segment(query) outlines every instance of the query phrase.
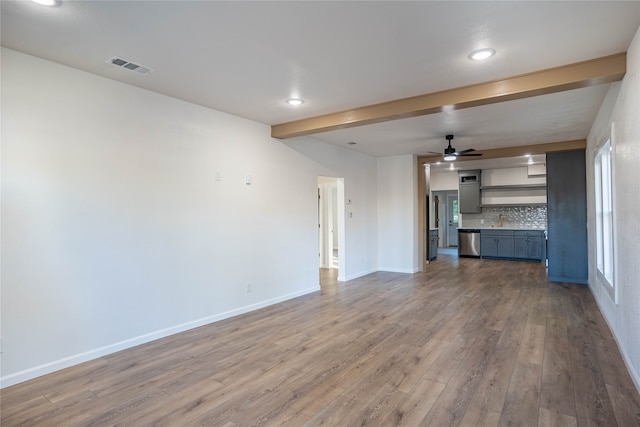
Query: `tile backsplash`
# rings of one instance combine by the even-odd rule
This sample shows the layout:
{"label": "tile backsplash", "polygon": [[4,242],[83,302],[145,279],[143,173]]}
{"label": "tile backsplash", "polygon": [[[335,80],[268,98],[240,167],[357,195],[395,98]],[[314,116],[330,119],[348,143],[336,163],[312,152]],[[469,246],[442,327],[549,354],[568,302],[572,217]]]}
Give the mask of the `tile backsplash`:
{"label": "tile backsplash", "polygon": [[546,230],[547,226],[547,205],[525,205],[523,206],[500,207],[482,208],[482,213],[472,214],[473,213],[462,214],[460,227],[473,227],[484,228],[493,226],[498,227],[500,223],[500,215],[502,215],[502,228],[544,229]]}

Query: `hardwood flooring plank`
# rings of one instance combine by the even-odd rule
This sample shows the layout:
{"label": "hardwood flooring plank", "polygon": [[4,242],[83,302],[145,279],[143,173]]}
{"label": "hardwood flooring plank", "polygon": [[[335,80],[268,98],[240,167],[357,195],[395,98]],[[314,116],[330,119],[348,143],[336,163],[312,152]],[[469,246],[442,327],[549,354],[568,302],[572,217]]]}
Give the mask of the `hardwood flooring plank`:
{"label": "hardwood flooring plank", "polygon": [[565,414],[560,413],[544,408],[540,408],[539,416],[538,421],[538,427],[577,427],[577,421],[575,417],[569,416]]}
{"label": "hardwood flooring plank", "polygon": [[447,347],[440,354],[437,358],[426,371],[424,377],[435,382],[446,384],[449,380],[457,371],[459,366],[471,348],[471,344],[478,338],[474,337],[465,337],[461,335],[456,335]]}
{"label": "hardwood flooring plank", "polygon": [[450,343],[448,342],[434,339],[429,341],[423,346],[418,348],[418,351],[415,353],[413,361],[413,368],[398,387],[401,392],[408,393],[420,382],[426,381],[424,380],[425,373],[440,356]]}
{"label": "hardwood flooring plank", "polygon": [[502,413],[499,420],[499,426],[529,425],[536,426],[538,423],[539,407],[539,388],[541,372],[541,366],[533,364],[525,364],[517,363],[513,373]]}
{"label": "hardwood flooring plank", "polygon": [[640,397],[638,393],[623,386],[619,386],[607,385],[607,391],[611,400],[617,422],[619,426],[640,426]]}
{"label": "hardwood flooring plank", "polygon": [[2,416],[2,422],[0,425],[34,425],[41,418],[43,414],[47,413],[53,410],[56,407],[48,400],[43,396],[37,395],[33,397],[25,397],[25,401],[19,402],[13,401],[11,405],[2,405],[0,412]]}
{"label": "hardwood flooring plank", "polygon": [[574,387],[570,356],[568,351],[563,351],[556,348],[545,348],[541,382],[540,401],[540,407],[546,409],[573,417],[575,418],[576,414],[575,400],[572,398],[575,392]]}
{"label": "hardwood flooring plank", "polygon": [[430,422],[434,425],[451,426],[460,424],[482,378],[485,374],[492,354],[495,350],[495,345],[499,338],[499,331],[486,330],[485,335],[479,337],[478,341],[481,345],[467,352],[465,357],[460,363],[455,372],[448,381],[444,389],[427,416]]}
{"label": "hardwood flooring plank", "polygon": [[409,393],[400,392],[397,405],[390,411],[388,415],[380,424],[384,426],[405,426],[410,427],[422,425],[425,421],[427,415],[440,395],[446,385],[425,379],[424,379],[415,384]]}
{"label": "hardwood flooring plank", "polygon": [[543,361],[545,336],[546,326],[532,323],[527,323],[524,332],[518,355],[518,362],[526,364],[528,363],[542,366]]}

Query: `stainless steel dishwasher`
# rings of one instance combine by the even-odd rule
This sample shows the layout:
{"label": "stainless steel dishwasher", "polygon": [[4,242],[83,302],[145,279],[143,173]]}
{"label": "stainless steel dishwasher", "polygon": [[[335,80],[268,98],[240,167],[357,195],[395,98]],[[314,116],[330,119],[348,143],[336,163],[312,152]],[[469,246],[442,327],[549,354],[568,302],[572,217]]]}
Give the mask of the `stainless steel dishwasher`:
{"label": "stainless steel dishwasher", "polygon": [[476,229],[458,229],[458,255],[462,257],[480,257],[480,230]]}

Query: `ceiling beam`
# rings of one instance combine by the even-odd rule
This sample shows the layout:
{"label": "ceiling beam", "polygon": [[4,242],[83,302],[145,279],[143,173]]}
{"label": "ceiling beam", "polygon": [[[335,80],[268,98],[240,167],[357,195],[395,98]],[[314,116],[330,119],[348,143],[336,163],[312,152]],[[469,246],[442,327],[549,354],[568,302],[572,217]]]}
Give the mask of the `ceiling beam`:
{"label": "ceiling beam", "polygon": [[[583,139],[579,140],[575,140],[550,143],[492,149],[474,151],[474,153],[481,153],[482,157],[470,156],[460,156],[454,161],[485,160],[499,158],[524,156],[528,154],[532,155],[556,152],[578,150],[586,148],[586,140]],[[418,157],[419,164],[433,163],[440,162],[447,163],[442,156],[434,155],[436,156],[422,156]]]}
{"label": "ceiling beam", "polygon": [[444,109],[460,109],[519,99],[554,93],[621,80],[626,71],[626,52],[592,60],[494,81],[366,106],[347,111],[329,114],[275,125],[271,126],[271,137],[283,139],[335,130],[436,113],[440,112]]}

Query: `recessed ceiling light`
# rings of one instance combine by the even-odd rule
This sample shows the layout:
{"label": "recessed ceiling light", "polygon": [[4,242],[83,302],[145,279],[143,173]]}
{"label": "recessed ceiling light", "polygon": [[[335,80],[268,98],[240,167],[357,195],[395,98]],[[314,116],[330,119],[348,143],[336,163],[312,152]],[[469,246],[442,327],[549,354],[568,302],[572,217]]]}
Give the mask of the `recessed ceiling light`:
{"label": "recessed ceiling light", "polygon": [[291,98],[286,101],[289,105],[296,106],[302,105],[305,102],[301,99],[297,98]]}
{"label": "recessed ceiling light", "polygon": [[484,49],[475,50],[468,55],[470,59],[478,61],[487,59],[494,55],[496,53],[494,49],[488,48]]}
{"label": "recessed ceiling light", "polygon": [[44,6],[56,6],[60,4],[59,0],[31,0],[31,1]]}

